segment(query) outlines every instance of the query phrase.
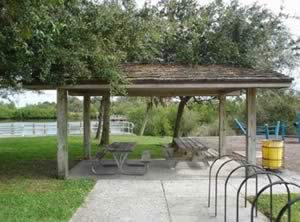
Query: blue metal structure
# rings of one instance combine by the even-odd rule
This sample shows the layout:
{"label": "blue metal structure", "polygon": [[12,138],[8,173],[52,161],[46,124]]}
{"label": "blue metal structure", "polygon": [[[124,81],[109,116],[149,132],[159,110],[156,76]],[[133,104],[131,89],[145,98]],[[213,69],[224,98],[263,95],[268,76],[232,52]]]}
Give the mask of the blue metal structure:
{"label": "blue metal structure", "polygon": [[[274,134],[274,138],[277,139],[279,138],[280,130],[283,138],[283,131],[281,127],[282,125],[280,121],[277,121],[276,125],[273,125],[269,126],[268,124],[257,126],[257,135],[265,135],[266,140],[267,139],[270,139],[272,133]],[[244,124],[237,119],[235,119],[235,123],[236,123],[238,129],[240,129],[243,135],[245,135],[247,134],[247,130]]]}

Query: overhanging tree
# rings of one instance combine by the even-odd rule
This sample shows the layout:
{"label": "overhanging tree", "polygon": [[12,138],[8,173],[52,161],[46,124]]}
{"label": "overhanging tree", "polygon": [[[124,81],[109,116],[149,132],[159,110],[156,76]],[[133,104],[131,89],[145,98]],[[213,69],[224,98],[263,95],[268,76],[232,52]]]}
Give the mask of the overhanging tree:
{"label": "overhanging tree", "polygon": [[115,1],[106,1],[102,3],[84,0],[64,1],[57,0],[51,1],[33,1],[29,0],[19,1],[1,1],[0,55],[1,59],[0,70],[1,74],[0,81],[2,87],[19,86],[23,82],[30,83],[34,81],[55,85],[72,84],[84,79],[101,78],[111,83],[112,92],[117,89],[122,80],[119,67],[121,63],[132,62],[155,63],[208,64],[228,64],[261,69],[280,69],[291,67],[295,64],[299,47],[299,40],[293,39],[285,26],[284,21],[288,16],[283,13],[277,15],[257,5],[247,6],[240,6],[238,1],[231,1],[228,5],[219,0],[206,5],[201,5],[194,0],[165,0],[154,6],[147,4],[141,9],[137,9],[133,1],[124,1],[119,3]]}
{"label": "overhanging tree", "polygon": [[67,84],[74,84],[83,80],[99,78],[108,82],[111,87],[111,95],[120,90],[123,80],[120,70],[121,63],[177,63],[190,65],[197,64],[225,64],[260,69],[264,69],[281,71],[294,66],[299,55],[299,39],[293,39],[283,22],[289,17],[282,12],[277,15],[266,9],[256,4],[249,6],[242,6],[234,0],[227,4],[220,0],[215,1],[206,5],[200,5],[196,0],[164,0],[154,6],[147,4],[141,9],[136,8],[133,0],[99,2],[83,0],[64,1],[58,0],[48,1],[13,0],[0,2],[1,10],[0,17],[1,21],[0,34],[0,88],[22,88],[22,83],[30,83],[37,81],[55,86]]}

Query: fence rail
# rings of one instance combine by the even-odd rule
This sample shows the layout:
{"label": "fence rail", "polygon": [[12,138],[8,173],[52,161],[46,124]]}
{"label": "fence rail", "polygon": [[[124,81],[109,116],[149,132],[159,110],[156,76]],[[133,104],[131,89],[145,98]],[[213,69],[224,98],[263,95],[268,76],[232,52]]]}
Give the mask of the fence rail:
{"label": "fence rail", "polygon": [[[14,123],[0,123],[0,137],[36,136],[40,136],[55,135],[57,134],[57,122],[30,122],[32,123],[24,122],[16,122]],[[112,135],[116,135],[133,134],[134,124],[130,122],[126,121],[110,121],[110,131]],[[83,133],[83,122],[68,122],[68,133],[71,135],[79,135]],[[91,129],[92,133],[96,133],[98,125],[98,122],[92,120],[91,125]]]}

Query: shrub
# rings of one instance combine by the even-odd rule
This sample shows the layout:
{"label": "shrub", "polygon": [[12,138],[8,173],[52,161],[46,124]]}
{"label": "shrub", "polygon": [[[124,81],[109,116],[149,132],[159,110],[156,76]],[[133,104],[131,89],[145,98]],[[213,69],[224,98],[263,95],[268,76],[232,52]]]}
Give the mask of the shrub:
{"label": "shrub", "polygon": [[145,135],[158,136],[171,136],[173,131],[172,130],[172,124],[169,119],[170,109],[171,108],[158,107],[153,110],[151,114],[152,114],[148,122],[147,126],[145,130]]}
{"label": "shrub", "polygon": [[5,104],[1,104],[0,107],[0,119],[12,119],[14,116],[15,111],[15,107],[10,107],[10,106]]}
{"label": "shrub", "polygon": [[191,132],[201,124],[201,116],[198,112],[191,110],[186,109],[183,116],[180,128],[180,133],[182,136],[186,136],[191,135]]}
{"label": "shrub", "polygon": [[32,105],[17,109],[14,114],[14,119],[21,120],[43,119],[56,119],[56,108],[54,104],[49,104],[51,105]]}

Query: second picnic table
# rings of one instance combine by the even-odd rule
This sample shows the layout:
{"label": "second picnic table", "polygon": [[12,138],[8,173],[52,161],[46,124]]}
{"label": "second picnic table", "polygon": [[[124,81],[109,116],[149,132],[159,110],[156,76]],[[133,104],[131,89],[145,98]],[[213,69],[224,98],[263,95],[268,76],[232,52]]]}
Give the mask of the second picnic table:
{"label": "second picnic table", "polygon": [[196,157],[200,160],[207,162],[207,161],[209,154],[208,152],[209,148],[202,143],[200,138],[196,137],[180,137],[174,139],[176,145],[177,153],[183,158],[189,160],[194,160],[192,159]]}

